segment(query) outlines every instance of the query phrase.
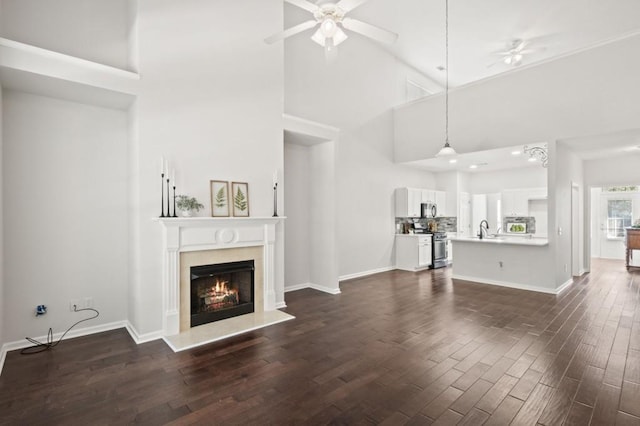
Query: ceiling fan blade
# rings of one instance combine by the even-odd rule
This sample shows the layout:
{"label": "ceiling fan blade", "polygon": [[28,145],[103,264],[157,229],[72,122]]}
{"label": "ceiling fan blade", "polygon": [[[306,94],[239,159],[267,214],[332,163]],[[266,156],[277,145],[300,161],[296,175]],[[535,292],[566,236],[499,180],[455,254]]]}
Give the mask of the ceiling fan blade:
{"label": "ceiling fan blade", "polygon": [[370,0],[341,0],[335,5],[344,11],[345,13],[350,11]]}
{"label": "ceiling fan blade", "polygon": [[318,6],[306,0],[283,0],[286,2],[313,13],[315,13],[319,8]]}
{"label": "ceiling fan blade", "polygon": [[370,24],[354,19],[345,17],[342,22],[342,25],[347,29],[356,32],[383,43],[388,44],[392,44],[398,39],[398,34],[392,32]]}
{"label": "ceiling fan blade", "polygon": [[269,37],[264,40],[267,44],[272,44],[276,42],[280,41],[286,38],[304,31],[314,27],[320,24],[314,20],[310,20],[297,25],[285,30],[285,31],[275,34]]}
{"label": "ceiling fan blade", "polygon": [[518,41],[514,41],[514,43],[512,49],[518,51],[520,51],[526,47],[528,43],[524,40],[516,40]]}

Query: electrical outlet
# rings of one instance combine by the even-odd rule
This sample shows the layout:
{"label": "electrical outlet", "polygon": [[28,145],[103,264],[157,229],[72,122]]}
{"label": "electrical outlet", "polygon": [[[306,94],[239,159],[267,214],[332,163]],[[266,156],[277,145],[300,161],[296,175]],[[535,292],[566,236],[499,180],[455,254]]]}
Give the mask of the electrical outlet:
{"label": "electrical outlet", "polygon": [[564,264],[564,272],[568,272],[568,265],[566,264]]}
{"label": "electrical outlet", "polygon": [[81,309],[80,302],[80,300],[78,299],[71,299],[69,303],[69,308],[71,312],[74,312],[74,306],[78,308],[76,309]]}
{"label": "electrical outlet", "polygon": [[84,300],[84,307],[87,308],[93,308],[93,298],[91,297],[85,297]]}

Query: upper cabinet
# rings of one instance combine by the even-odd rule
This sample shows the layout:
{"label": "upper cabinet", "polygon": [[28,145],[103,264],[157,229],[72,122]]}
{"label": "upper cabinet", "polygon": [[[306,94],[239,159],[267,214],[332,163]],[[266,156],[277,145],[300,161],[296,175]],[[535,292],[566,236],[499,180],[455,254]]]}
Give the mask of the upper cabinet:
{"label": "upper cabinet", "polygon": [[504,190],[501,195],[502,203],[502,216],[529,216],[529,200],[535,200],[546,199],[547,195],[547,188],[532,188],[530,189],[522,189]]}
{"label": "upper cabinet", "polygon": [[448,212],[447,203],[447,195],[445,191],[434,191],[435,195],[435,202],[437,206],[437,216],[440,217],[454,216],[455,214]]}
{"label": "upper cabinet", "polygon": [[395,191],[395,200],[396,204],[395,213],[396,217],[420,217],[421,213],[420,209],[422,200],[422,189],[406,188],[397,188]]}
{"label": "upper cabinet", "polygon": [[447,216],[446,196],[446,192],[426,189],[408,188],[397,188],[395,191],[395,201],[396,205],[395,212],[396,217],[412,217],[416,218],[421,216],[421,203],[435,203],[437,206],[437,217]]}

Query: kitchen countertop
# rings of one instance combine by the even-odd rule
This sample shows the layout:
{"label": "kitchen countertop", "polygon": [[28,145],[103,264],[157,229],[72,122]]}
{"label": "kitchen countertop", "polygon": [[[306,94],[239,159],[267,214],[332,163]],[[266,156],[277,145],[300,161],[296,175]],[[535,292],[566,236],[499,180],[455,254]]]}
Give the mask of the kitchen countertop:
{"label": "kitchen countertop", "polygon": [[422,233],[418,234],[395,234],[396,237],[410,238],[417,237],[431,236],[434,234],[428,233]]}
{"label": "kitchen countertop", "polygon": [[480,239],[476,237],[461,236],[449,237],[449,241],[460,242],[465,242],[483,244],[515,245],[530,246],[548,246],[548,239],[545,238],[514,236],[507,236],[509,235],[492,238],[486,238]]}

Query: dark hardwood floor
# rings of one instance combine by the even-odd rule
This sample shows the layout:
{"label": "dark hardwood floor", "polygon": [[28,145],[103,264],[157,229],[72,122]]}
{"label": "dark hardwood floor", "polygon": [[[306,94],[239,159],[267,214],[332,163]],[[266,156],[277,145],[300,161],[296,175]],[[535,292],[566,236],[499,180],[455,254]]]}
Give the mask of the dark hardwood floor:
{"label": "dark hardwood floor", "polygon": [[51,351],[35,355],[8,354],[0,382],[0,424],[46,424],[272,424],[497,425],[614,425],[640,425],[640,272],[626,272],[623,261],[595,261],[591,273],[580,278],[560,297],[452,280],[448,269],[415,273],[395,271],[341,283],[342,295],[332,296],[308,289],[286,294],[288,309],[297,319],[175,355],[161,340],[137,346],[123,329],[65,341]]}

